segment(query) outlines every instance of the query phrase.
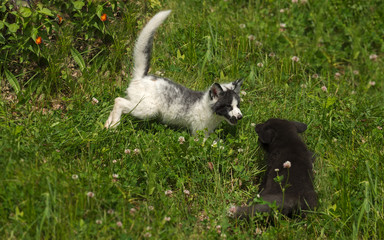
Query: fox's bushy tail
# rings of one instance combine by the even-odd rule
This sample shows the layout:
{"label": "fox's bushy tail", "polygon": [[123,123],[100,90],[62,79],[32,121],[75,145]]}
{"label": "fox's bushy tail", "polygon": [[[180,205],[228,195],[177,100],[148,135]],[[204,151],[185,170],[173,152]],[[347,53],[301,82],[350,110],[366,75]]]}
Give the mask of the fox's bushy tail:
{"label": "fox's bushy tail", "polygon": [[165,20],[168,16],[172,10],[165,10],[167,11],[162,11],[156,14],[146,25],[141,32],[136,42],[134,49],[134,63],[133,76],[133,80],[137,80],[147,75],[149,70],[152,50],[153,42],[154,35],[157,29]]}

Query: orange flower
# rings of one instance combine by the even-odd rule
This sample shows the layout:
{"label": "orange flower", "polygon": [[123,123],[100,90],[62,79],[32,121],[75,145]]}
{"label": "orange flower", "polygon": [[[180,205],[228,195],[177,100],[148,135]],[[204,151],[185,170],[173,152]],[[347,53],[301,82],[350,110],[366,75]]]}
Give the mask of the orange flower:
{"label": "orange flower", "polygon": [[58,22],[60,24],[61,24],[63,20],[63,16],[62,18],[61,16],[57,14]]}
{"label": "orange flower", "polygon": [[104,14],[102,14],[100,18],[102,20],[100,21],[104,21],[103,22],[107,20],[107,16],[105,12]]}
{"label": "orange flower", "polygon": [[37,45],[41,44],[42,43],[42,39],[39,35],[39,37],[37,37],[35,41]]}

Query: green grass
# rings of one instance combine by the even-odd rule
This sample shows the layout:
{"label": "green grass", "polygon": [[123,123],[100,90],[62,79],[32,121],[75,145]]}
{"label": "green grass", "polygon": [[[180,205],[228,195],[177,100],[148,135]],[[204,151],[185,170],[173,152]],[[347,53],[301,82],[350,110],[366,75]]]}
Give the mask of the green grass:
{"label": "green grass", "polygon": [[[102,42],[95,46],[79,46],[71,31],[65,32],[52,54],[58,56],[45,70],[30,81],[17,74],[22,90],[18,95],[8,91],[5,78],[1,81],[2,91],[0,107],[0,236],[5,239],[144,239],[150,234],[153,239],[246,239],[258,237],[264,239],[384,239],[383,145],[384,109],[383,100],[384,4],[380,1],[351,2],[339,1],[312,1],[296,4],[289,1],[168,1],[153,1],[145,11],[140,2],[124,12],[109,26],[115,33],[113,41]],[[144,121],[126,115],[117,130],[109,131],[102,128],[116,96],[122,96],[129,81],[132,47],[138,31],[160,9],[173,9],[171,16],[160,28],[155,38],[151,74],[161,70],[165,76],[194,89],[204,90],[214,82],[226,82],[245,77],[241,107],[244,117],[235,128],[224,122],[204,144],[202,136],[192,136],[185,130],[166,126],[154,120]],[[305,122],[309,127],[303,136],[308,147],[317,154],[315,187],[319,196],[319,207],[304,219],[288,219],[275,213],[269,226],[258,218],[249,222],[227,218],[226,211],[231,204],[241,204],[256,195],[265,168],[263,150],[259,148],[253,125],[273,117],[285,118]],[[81,52],[87,67],[82,72],[72,57],[68,41]],[[286,31],[279,31],[280,23],[286,23]],[[292,56],[299,56],[299,62],[292,62]],[[178,140],[180,135],[186,139],[182,145]],[[369,59],[372,54],[378,54],[377,60]],[[92,105],[92,96],[100,101]],[[254,35],[256,40],[249,40],[248,35]],[[93,192],[95,197],[88,197],[87,192]],[[164,193],[172,189],[171,197]],[[112,175],[119,174],[116,181]],[[325,85],[328,91],[320,90]],[[215,145],[215,139],[222,139]]]}

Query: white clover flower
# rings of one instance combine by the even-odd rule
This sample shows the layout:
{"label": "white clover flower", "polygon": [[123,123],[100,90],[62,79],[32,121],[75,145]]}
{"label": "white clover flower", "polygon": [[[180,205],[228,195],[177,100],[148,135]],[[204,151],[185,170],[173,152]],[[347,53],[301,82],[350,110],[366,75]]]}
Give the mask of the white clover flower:
{"label": "white clover flower", "polygon": [[172,219],[169,217],[165,216],[164,219],[164,221],[168,222]]}
{"label": "white clover flower", "polygon": [[221,225],[217,225],[216,228],[217,233],[220,234],[221,232]]}
{"label": "white clover flower", "polygon": [[183,144],[185,142],[185,138],[182,136],[181,136],[178,138],[179,144]]}
{"label": "white clover flower", "polygon": [[287,161],[283,163],[283,167],[286,168],[290,168],[291,166],[291,162],[289,161]]}
{"label": "white clover flower", "polygon": [[317,79],[319,78],[319,75],[315,73],[315,74],[312,75],[312,78]]}
{"label": "white clover flower", "polygon": [[152,237],[152,234],[148,232],[147,231],[144,235],[145,238],[148,238]]}
{"label": "white clover flower", "polygon": [[321,89],[323,92],[327,92],[327,87],[326,86],[322,86]]}
{"label": "white clover flower", "polygon": [[166,196],[172,196],[173,192],[172,190],[166,190],[165,193]]}
{"label": "white clover flower", "polygon": [[375,61],[377,60],[378,56],[375,54],[371,54],[369,57],[370,60]]}
{"label": "white clover flower", "polygon": [[92,104],[98,104],[99,103],[98,98],[97,100],[94,96],[92,99]]}
{"label": "white clover flower", "polygon": [[79,178],[77,174],[73,174],[72,177],[73,180],[77,180]]}
{"label": "white clover flower", "polygon": [[92,198],[96,195],[92,192],[88,192],[87,195],[88,197]]}
{"label": "white clover flower", "polygon": [[136,155],[140,153],[140,149],[136,148],[132,151],[134,151],[134,155],[135,153]]}
{"label": "white clover flower", "polygon": [[234,214],[235,212],[236,214],[237,208],[235,205],[231,205],[228,210],[228,214],[229,216],[233,216]]}
{"label": "white clover flower", "polygon": [[190,191],[189,190],[185,190],[183,191],[185,195],[190,195]]}
{"label": "white clover flower", "polygon": [[130,154],[131,152],[131,150],[129,149],[125,149],[124,152],[126,154]]}
{"label": "white clover flower", "polygon": [[336,72],[335,74],[335,78],[338,79],[340,78],[341,74],[342,73]]}
{"label": "white clover flower", "polygon": [[300,60],[300,58],[296,56],[294,56],[290,59],[294,62],[299,62]]}
{"label": "white clover flower", "polygon": [[122,227],[123,225],[121,221],[119,221],[115,224],[119,227]]}
{"label": "white clover flower", "polygon": [[258,68],[259,67],[263,67],[264,66],[263,63],[259,62],[260,63],[257,63]]}
{"label": "white clover flower", "polygon": [[131,208],[130,211],[130,215],[133,216],[134,216],[137,211],[135,208]]}
{"label": "white clover flower", "polygon": [[112,209],[110,209],[106,212],[111,215],[115,213],[116,212]]}

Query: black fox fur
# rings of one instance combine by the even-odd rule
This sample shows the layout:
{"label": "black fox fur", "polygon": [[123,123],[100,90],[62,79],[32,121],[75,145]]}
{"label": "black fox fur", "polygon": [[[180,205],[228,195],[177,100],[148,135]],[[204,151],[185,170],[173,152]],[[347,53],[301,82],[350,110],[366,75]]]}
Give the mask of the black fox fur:
{"label": "black fox fur", "polygon": [[[313,182],[313,153],[308,150],[305,144],[301,139],[298,134],[303,132],[307,129],[307,125],[303,123],[279,119],[270,119],[264,123],[256,125],[255,129],[259,137],[259,142],[264,150],[267,152],[267,168],[265,177],[261,185],[260,197],[263,201],[271,203],[275,202],[279,210],[284,214],[289,216],[300,213],[300,210],[313,210],[317,205],[317,195],[314,189]],[[270,204],[249,203],[249,206],[241,207],[235,207],[230,210],[232,215],[237,218],[248,218],[252,216],[257,212],[271,212]],[[273,179],[278,176],[283,176],[281,186]],[[283,194],[282,188],[285,188],[285,193]],[[289,162],[291,166],[288,168]]]}

